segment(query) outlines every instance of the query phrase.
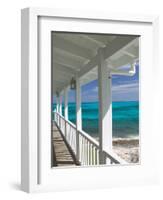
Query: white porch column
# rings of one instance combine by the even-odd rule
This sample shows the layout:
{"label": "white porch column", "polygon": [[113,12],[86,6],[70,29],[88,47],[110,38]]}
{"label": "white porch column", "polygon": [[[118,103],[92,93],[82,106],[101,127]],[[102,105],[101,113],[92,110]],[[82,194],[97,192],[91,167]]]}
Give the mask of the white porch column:
{"label": "white porch column", "polygon": [[[58,97],[58,112],[61,116],[62,112],[62,103],[61,92]],[[61,129],[61,118],[59,115],[58,120],[58,125]]]}
{"label": "white porch column", "polygon": [[102,152],[103,150],[107,151],[112,149],[112,100],[111,81],[111,76],[112,75],[108,74],[107,64],[105,60],[104,61],[104,56],[103,49],[100,49],[98,53],[99,53],[99,59],[98,72],[98,76],[99,96],[99,135],[100,155],[100,164],[105,164],[106,162],[104,156]]}
{"label": "white porch column", "polygon": [[80,153],[79,150],[80,152],[79,145],[79,135],[78,130],[81,130],[82,129],[82,125],[81,112],[81,91],[80,84],[80,80],[78,76],[76,76],[76,130],[77,128],[76,135],[76,153],[78,161],[80,159],[79,157]]}
{"label": "white porch column", "polygon": [[60,93],[59,100],[59,112],[61,116],[62,114],[62,97]]}
{"label": "white porch column", "polygon": [[67,86],[64,90],[64,114],[65,122],[64,126],[66,126],[64,128],[65,138],[67,138],[67,127],[68,113],[68,88]]}
{"label": "white porch column", "polygon": [[56,98],[56,112],[59,112],[59,99],[57,95]]}
{"label": "white porch column", "polygon": [[[56,96],[56,112],[59,113],[59,98],[60,97]],[[59,118],[57,114],[56,116],[56,121],[58,125],[59,123]]]}
{"label": "white porch column", "polygon": [[67,121],[68,119],[68,88],[67,86],[64,90],[64,116]]}

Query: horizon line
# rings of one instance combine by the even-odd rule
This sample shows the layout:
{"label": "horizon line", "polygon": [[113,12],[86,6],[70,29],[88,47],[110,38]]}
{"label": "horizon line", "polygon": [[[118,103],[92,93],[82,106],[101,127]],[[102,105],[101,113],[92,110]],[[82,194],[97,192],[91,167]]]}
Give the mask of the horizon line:
{"label": "horizon line", "polygon": [[[132,100],[128,101],[112,101],[112,103],[117,102],[139,102],[139,100]],[[84,102],[80,102],[83,103],[98,103],[100,101],[82,101]],[[76,103],[73,101],[69,101],[71,102],[67,102],[70,103]],[[52,102],[55,103],[57,102]],[[63,103],[62,102],[62,104],[63,104]]]}

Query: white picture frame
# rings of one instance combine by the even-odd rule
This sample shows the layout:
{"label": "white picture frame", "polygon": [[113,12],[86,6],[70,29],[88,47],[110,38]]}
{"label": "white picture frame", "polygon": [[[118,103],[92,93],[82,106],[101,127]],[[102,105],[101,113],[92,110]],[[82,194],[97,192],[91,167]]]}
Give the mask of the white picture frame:
{"label": "white picture frame", "polygon": [[[158,16],[142,16],[112,13],[75,11],[65,10],[59,10],[43,8],[27,8],[22,10],[22,51],[21,49],[22,57],[21,63],[22,67],[22,100],[21,153],[21,182],[22,190],[27,192],[46,191],[52,191],[93,188],[103,188],[127,185],[134,185],[153,184],[158,183],[159,178],[158,167],[159,153],[158,145],[159,131],[157,125],[157,119],[154,103],[158,96],[157,91],[153,89],[157,86],[158,58]],[[39,73],[39,69],[41,62],[45,62],[50,66],[49,60],[42,61],[39,59],[40,45],[39,31],[42,30],[39,25],[41,18],[44,19],[43,26],[44,30],[51,30],[55,29],[63,31],[73,31],[73,23],[78,24],[80,31],[84,31],[84,26],[89,22],[96,25],[112,22],[130,27],[127,33],[134,34],[144,34],[144,44],[141,40],[142,49],[141,49],[141,65],[148,66],[148,74],[143,66],[141,69],[141,75],[140,79],[141,91],[141,113],[140,117],[141,121],[140,125],[141,131],[141,141],[143,145],[140,165],[124,166],[114,166],[77,168],[59,169],[54,169],[50,168],[50,164],[47,157],[49,151],[48,140],[44,135],[40,135],[40,126],[48,130],[50,125],[42,120],[43,127],[39,125],[41,113],[40,112],[40,105],[45,106],[40,103],[40,97],[39,93],[42,87],[47,90],[47,95],[50,95],[50,84],[46,89],[43,85],[47,85],[48,72],[49,67],[43,78]],[[123,26],[116,26],[117,33],[125,34]],[[47,52],[45,58],[49,57],[50,51],[49,46],[47,46]],[[60,23],[52,23],[53,19],[61,20]],[[87,31],[95,31],[95,27],[91,29],[87,26]],[[72,26],[66,26],[65,21],[69,21]],[[152,91],[152,98],[149,90],[149,87]],[[149,108],[151,111],[151,117],[149,114]],[[42,144],[41,140],[45,141]],[[146,44],[148,46],[145,50]],[[42,157],[44,154],[44,161]],[[45,116],[49,117],[44,113]]]}

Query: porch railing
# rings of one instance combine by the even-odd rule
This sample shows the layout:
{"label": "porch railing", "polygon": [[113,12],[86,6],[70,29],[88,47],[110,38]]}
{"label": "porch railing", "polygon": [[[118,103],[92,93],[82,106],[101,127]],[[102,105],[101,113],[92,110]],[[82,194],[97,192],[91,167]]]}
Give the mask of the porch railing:
{"label": "porch railing", "polygon": [[[61,115],[55,111],[54,114],[54,120],[56,123],[61,132],[61,133],[73,151],[76,156],[77,156],[77,152],[79,152],[78,159],[82,166],[83,165],[99,165],[100,163],[100,156],[102,156],[105,164],[125,164],[126,162],[122,159],[112,152],[108,152],[104,151],[100,152],[99,142],[97,141],[85,132],[83,130],[79,130],[77,131],[75,124],[74,124],[68,120],[67,120]],[[78,136],[79,144],[80,145],[76,145],[77,138]]]}

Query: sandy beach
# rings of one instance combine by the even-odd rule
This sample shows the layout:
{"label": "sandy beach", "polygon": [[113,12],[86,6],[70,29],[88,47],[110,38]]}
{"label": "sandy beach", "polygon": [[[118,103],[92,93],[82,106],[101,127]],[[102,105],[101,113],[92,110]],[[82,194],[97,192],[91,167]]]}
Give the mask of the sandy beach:
{"label": "sandy beach", "polygon": [[[137,138],[113,138],[113,150],[116,154],[127,162],[130,163],[139,163],[139,139]],[[97,140],[98,140],[98,137],[94,138]]]}
{"label": "sandy beach", "polygon": [[138,163],[139,161],[139,140],[136,138],[127,139],[125,138],[119,138],[117,139],[113,139],[113,151],[120,157],[129,163]]}

